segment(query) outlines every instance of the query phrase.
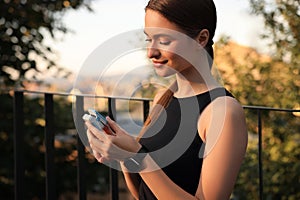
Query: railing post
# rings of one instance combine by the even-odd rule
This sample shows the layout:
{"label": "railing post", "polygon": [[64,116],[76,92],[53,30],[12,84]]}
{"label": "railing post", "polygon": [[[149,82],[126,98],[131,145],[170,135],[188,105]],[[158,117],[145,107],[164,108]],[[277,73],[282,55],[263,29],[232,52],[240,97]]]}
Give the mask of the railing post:
{"label": "railing post", "polygon": [[262,200],[263,198],[263,170],[262,153],[262,127],[261,110],[259,109],[257,110],[258,120],[258,150],[259,168],[259,199]]}
{"label": "railing post", "polygon": [[14,189],[15,195],[15,200],[19,200],[24,198],[24,157],[22,153],[24,145],[24,114],[23,110],[24,102],[24,93],[20,91],[15,91],[14,94],[14,147],[14,171],[15,191]]}
{"label": "railing post", "polygon": [[[78,133],[77,135],[77,149],[78,153],[77,166],[77,175],[78,199],[81,200],[86,200],[87,198],[86,186],[85,167],[85,147],[80,138]],[[85,131],[83,122],[82,117],[84,113],[84,97],[82,96],[76,96],[76,122],[79,123],[83,123],[78,126],[77,125],[78,131],[80,133],[84,133]]]}
{"label": "railing post", "polygon": [[145,119],[143,119],[145,122],[148,116],[150,107],[150,103],[149,100],[144,100],[143,103],[143,118]]}
{"label": "railing post", "polygon": [[[118,171],[116,169],[112,168],[110,168],[110,174],[111,198],[113,200],[117,200],[119,199],[118,182]],[[116,118],[114,117],[116,113],[116,104],[115,99],[111,98],[108,98],[108,114],[110,118],[116,120]],[[119,164],[116,162],[111,165],[115,165]]]}
{"label": "railing post", "polygon": [[54,137],[55,139],[54,132],[54,110],[53,112],[54,105],[53,98],[53,94],[46,94],[44,95],[45,103],[45,108],[44,106],[45,114],[45,150],[46,148],[45,156],[46,176],[46,199],[49,200],[56,199],[55,177],[54,160]]}

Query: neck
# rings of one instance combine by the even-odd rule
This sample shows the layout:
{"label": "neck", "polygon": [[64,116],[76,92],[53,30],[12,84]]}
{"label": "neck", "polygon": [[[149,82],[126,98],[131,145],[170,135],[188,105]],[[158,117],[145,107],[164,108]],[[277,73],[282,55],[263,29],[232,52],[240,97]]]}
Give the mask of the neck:
{"label": "neck", "polygon": [[[175,91],[174,96],[179,97],[187,97],[197,95],[220,86],[214,78],[209,70],[207,70],[206,74],[205,72],[200,74],[194,67],[190,67],[188,70],[177,74],[176,75],[177,84],[178,88],[176,92]],[[205,75],[200,75],[203,74]]]}

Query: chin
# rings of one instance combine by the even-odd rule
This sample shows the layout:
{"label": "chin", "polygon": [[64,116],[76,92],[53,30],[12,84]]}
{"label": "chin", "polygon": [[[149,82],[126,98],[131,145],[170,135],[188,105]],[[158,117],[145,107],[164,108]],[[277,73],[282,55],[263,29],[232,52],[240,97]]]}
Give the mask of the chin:
{"label": "chin", "polygon": [[155,69],[156,74],[161,77],[168,77],[173,75],[176,73],[172,70],[173,71],[169,70]]}
{"label": "chin", "polygon": [[161,77],[168,77],[173,75],[177,72],[175,70],[171,68],[166,66],[161,66],[163,67],[155,68],[154,68],[157,75]]}

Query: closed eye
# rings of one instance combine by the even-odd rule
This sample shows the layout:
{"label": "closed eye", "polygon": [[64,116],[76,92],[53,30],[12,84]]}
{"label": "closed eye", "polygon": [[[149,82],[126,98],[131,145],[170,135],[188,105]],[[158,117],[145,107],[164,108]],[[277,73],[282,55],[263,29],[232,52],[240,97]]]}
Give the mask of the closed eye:
{"label": "closed eye", "polygon": [[168,45],[172,42],[170,41],[160,41],[160,44],[163,45]]}
{"label": "closed eye", "polygon": [[145,41],[148,42],[152,42],[152,39],[148,38],[146,38]]}

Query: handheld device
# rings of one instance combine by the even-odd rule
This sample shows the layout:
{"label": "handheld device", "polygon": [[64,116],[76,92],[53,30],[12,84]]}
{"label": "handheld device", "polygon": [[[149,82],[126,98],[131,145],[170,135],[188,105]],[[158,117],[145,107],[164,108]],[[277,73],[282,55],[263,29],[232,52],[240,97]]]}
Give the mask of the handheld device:
{"label": "handheld device", "polygon": [[88,109],[89,114],[84,114],[82,118],[86,121],[90,121],[92,125],[93,125],[100,130],[102,130],[107,134],[111,135],[115,135],[114,131],[112,130],[108,124],[108,123],[104,116],[100,114],[100,113],[93,109]]}

